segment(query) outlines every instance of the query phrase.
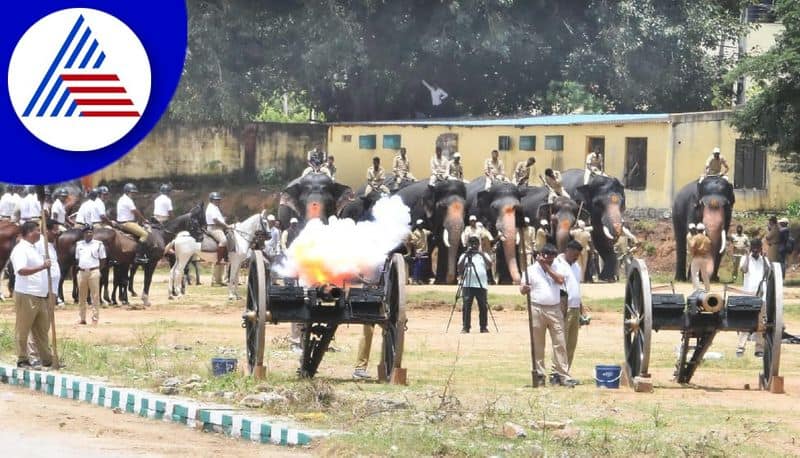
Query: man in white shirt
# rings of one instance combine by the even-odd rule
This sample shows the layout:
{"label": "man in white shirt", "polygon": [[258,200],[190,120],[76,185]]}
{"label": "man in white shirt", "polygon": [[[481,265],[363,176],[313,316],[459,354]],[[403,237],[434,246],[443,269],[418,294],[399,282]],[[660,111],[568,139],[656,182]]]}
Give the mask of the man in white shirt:
{"label": "man in white shirt", "polygon": [[[762,300],[766,300],[766,280],[771,268],[769,261],[763,254],[762,249],[763,246],[760,238],[754,238],[749,241],[750,247],[750,253],[742,258],[739,265],[739,269],[743,274],[743,290],[756,295],[761,296]],[[750,337],[750,333],[744,332],[738,332],[739,338],[736,353],[737,358],[743,356],[748,338]],[[755,355],[758,357],[763,356],[763,337],[758,333],[754,333],[756,337],[756,342]]]}
{"label": "man in white shirt", "polygon": [[67,190],[63,188],[59,188],[55,190],[53,195],[54,199],[50,209],[50,217],[57,222],[62,225],[66,225],[66,210],[63,204],[62,200],[68,196]]}
{"label": "man in white shirt", "polygon": [[25,191],[24,189],[25,196],[21,199],[19,204],[20,220],[21,222],[32,221],[38,221],[41,217],[42,208],[40,203],[34,186],[25,186]]}
{"label": "man in white shirt", "polygon": [[13,215],[14,207],[12,195],[13,188],[12,184],[5,187],[5,191],[0,198],[0,220],[11,220]]}
{"label": "man in white shirt", "polygon": [[164,223],[172,218],[173,207],[172,202],[168,194],[171,192],[171,186],[168,184],[162,184],[159,189],[160,195],[155,199],[154,204],[153,216],[155,220],[161,223]]}
{"label": "man in white shirt", "polygon": [[11,252],[10,258],[16,277],[14,288],[14,297],[16,312],[15,334],[17,358],[17,367],[30,368],[31,364],[28,349],[28,335],[32,334],[34,344],[38,350],[42,365],[48,367],[52,365],[52,355],[48,337],[50,322],[47,297],[48,293],[47,274],[46,270],[52,266],[53,262],[44,258],[34,245],[39,239],[41,235],[39,225],[33,222],[26,222],[21,225],[21,239]]}
{"label": "man in white shirt", "polygon": [[487,269],[492,263],[491,258],[485,253],[480,250],[480,239],[475,235],[467,237],[467,250],[460,257],[457,264],[457,270],[462,276],[462,295],[463,299],[462,316],[462,333],[469,333],[471,328],[471,310],[473,299],[477,299],[479,310],[479,324],[481,333],[488,333],[488,303],[487,299],[488,287]]}
{"label": "man in white shirt", "polygon": [[134,262],[141,265],[148,264],[150,260],[146,252],[148,247],[147,242],[149,235],[148,231],[139,225],[138,221],[143,221],[145,218],[137,208],[130,195],[138,192],[137,187],[132,183],[126,183],[123,188],[124,194],[119,199],[117,203],[117,220],[122,230],[138,237],[138,243],[136,257]]}
{"label": "man in white shirt", "polygon": [[83,240],[76,242],[75,253],[78,270],[77,276],[79,296],[79,324],[83,325],[87,324],[86,319],[86,308],[87,298],[91,293],[92,309],[92,324],[97,325],[99,319],[98,304],[100,304],[100,270],[104,265],[106,257],[105,247],[103,243],[93,239],[93,230],[91,226],[86,226],[83,230]]}
{"label": "man in white shirt", "polygon": [[80,225],[85,225],[92,226],[95,212],[96,211],[95,204],[95,199],[97,195],[97,191],[93,190],[88,193],[87,198],[80,206],[75,216],[74,220],[72,220],[73,225],[79,224]]}
{"label": "man in white shirt", "polygon": [[273,214],[269,214],[267,217],[269,228],[270,239],[265,243],[265,251],[267,256],[270,261],[273,261],[279,257],[281,253],[280,244],[281,236],[281,232],[277,225],[277,221]]}
{"label": "man in white shirt", "polygon": [[445,181],[451,178],[449,173],[450,167],[450,162],[443,154],[441,147],[437,146],[435,149],[435,155],[432,157],[430,162],[431,176],[429,180],[429,186],[432,187],[439,181]]}
{"label": "man in white shirt", "polygon": [[580,264],[577,262],[583,248],[580,242],[572,240],[567,243],[565,252],[559,255],[554,262],[558,271],[565,269],[569,269],[573,275],[565,276],[567,297],[562,299],[562,311],[565,317],[565,335],[568,364],[571,369],[579,332],[581,317],[583,313],[583,307],[579,280],[583,278]]}
{"label": "man in white shirt", "polygon": [[229,228],[218,206],[223,198],[219,192],[212,192],[209,196],[209,201],[205,213],[208,233],[217,242],[217,259],[212,276],[212,286],[223,286],[222,276],[224,268],[224,264],[227,254],[227,240],[225,232]]}
{"label": "man in white shirt", "polygon": [[24,191],[24,186],[15,185],[12,192],[11,197],[11,221],[19,221],[19,216],[20,206],[22,201],[22,197],[21,195]]}
{"label": "man in white shirt", "polygon": [[95,210],[92,216],[93,220],[92,222],[95,227],[111,226],[111,222],[108,217],[107,210],[105,202],[108,200],[110,191],[108,187],[103,185],[97,188],[97,196],[94,200],[95,204]]}
{"label": "man in white shirt", "polygon": [[545,331],[549,331],[553,348],[553,364],[555,372],[550,382],[573,388],[578,382],[569,376],[564,329],[564,317],[561,307],[561,294],[562,286],[566,284],[566,277],[572,275],[571,270],[560,267],[554,263],[558,250],[549,242],[542,247],[535,262],[527,269],[526,274],[521,283],[520,291],[523,295],[528,294],[530,299],[534,356],[538,383],[543,386],[545,379],[544,352],[545,340]]}

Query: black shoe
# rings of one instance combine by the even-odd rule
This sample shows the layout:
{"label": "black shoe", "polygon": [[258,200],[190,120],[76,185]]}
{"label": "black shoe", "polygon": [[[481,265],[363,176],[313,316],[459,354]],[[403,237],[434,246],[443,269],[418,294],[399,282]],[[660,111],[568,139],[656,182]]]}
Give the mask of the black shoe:
{"label": "black shoe", "polygon": [[480,333],[489,333],[489,330],[486,328],[481,328],[480,331]]}
{"label": "black shoe", "polygon": [[18,361],[17,364],[17,368],[30,369],[33,367],[30,361],[24,360],[26,361]]}
{"label": "black shoe", "polygon": [[559,375],[557,374],[551,374],[549,378],[549,381],[550,385],[560,385],[560,381],[561,379]]}
{"label": "black shoe", "polygon": [[462,329],[461,332],[462,334],[466,334],[470,333],[470,330],[468,329]]}
{"label": "black shoe", "polygon": [[558,385],[570,388],[574,388],[575,386],[579,384],[579,381],[572,378],[566,377],[558,377],[558,381],[557,383]]}

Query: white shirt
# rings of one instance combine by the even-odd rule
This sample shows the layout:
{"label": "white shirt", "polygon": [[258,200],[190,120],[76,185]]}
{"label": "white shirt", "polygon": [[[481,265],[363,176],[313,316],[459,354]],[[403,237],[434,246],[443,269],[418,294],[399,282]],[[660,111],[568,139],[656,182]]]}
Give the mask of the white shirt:
{"label": "white shirt", "polygon": [[579,263],[575,262],[570,265],[567,261],[564,254],[562,253],[555,259],[554,264],[558,263],[557,272],[562,273],[562,269],[569,269],[571,274],[565,277],[566,291],[568,295],[568,301],[567,303],[569,308],[579,308],[582,301],[580,287],[581,269]]}
{"label": "white shirt", "polygon": [[[543,270],[539,262],[537,261],[527,268],[527,275],[530,282],[531,289],[529,295],[532,303],[548,306],[556,305],[560,304],[560,294],[561,286],[555,282],[552,277]],[[528,284],[524,278],[521,284]],[[553,267],[559,273],[563,273],[557,270],[554,262]]]}
{"label": "white shirt", "polygon": [[99,197],[98,197],[94,200],[95,206],[95,214],[96,218],[97,218],[95,222],[101,222],[102,220],[99,215],[107,215],[107,210],[104,201]]}
{"label": "white shirt", "polygon": [[64,206],[60,199],[56,199],[53,203],[50,210],[51,218],[63,224],[66,222],[66,211]]}
{"label": "white shirt", "polygon": [[153,212],[154,216],[163,217],[169,217],[172,210],[173,212],[173,207],[171,199],[165,194],[161,194],[155,199],[154,204],[154,208]]}
{"label": "white shirt", "polygon": [[90,200],[86,200],[80,206],[76,215],[76,222],[82,224],[87,224],[92,225],[95,211],[95,205],[94,201]]}
{"label": "white shirt", "polygon": [[273,226],[270,230],[271,239],[266,243],[267,253],[271,255],[275,256],[280,254],[280,246],[281,232],[278,228]]}
{"label": "white shirt", "polygon": [[[59,265],[57,261],[57,253],[54,244],[52,242],[48,243],[49,253],[49,258],[51,261],[50,273],[51,283],[51,290],[53,293],[57,293],[61,274]],[[44,241],[46,240],[46,236],[42,235],[39,240],[34,245],[40,255],[44,258]],[[44,288],[47,288],[46,280],[48,275],[43,271],[44,277]]]}
{"label": "white shirt", "polygon": [[133,212],[136,208],[135,204],[131,198],[127,195],[122,195],[124,196],[120,197],[117,203],[117,221],[121,223],[135,221],[136,218]]}
{"label": "white shirt", "polygon": [[[747,263],[747,272],[744,273],[743,284],[743,290],[753,293],[757,292],[760,285],[764,279],[765,269],[764,263],[765,259],[762,255],[757,259],[753,258],[752,254],[748,254],[747,256],[743,256],[740,262],[739,269],[742,270]],[[764,294],[766,293],[766,288],[765,286],[761,289]]]}
{"label": "white shirt", "polygon": [[20,210],[20,203],[21,205],[22,198],[19,194],[15,193],[14,192],[11,196],[12,204],[12,217],[15,212],[16,212]]}
{"label": "white shirt", "polygon": [[0,216],[10,217],[13,213],[14,209],[14,204],[12,196],[10,193],[6,192],[0,198]]}
{"label": "white shirt", "polygon": [[47,297],[48,292],[47,283],[47,273],[44,269],[28,276],[23,276],[19,274],[20,270],[24,268],[36,268],[41,267],[44,262],[44,258],[34,245],[23,239],[21,239],[11,252],[10,259],[16,275],[16,279],[14,289],[15,292],[32,295],[42,298]]}
{"label": "white shirt", "polygon": [[100,240],[92,240],[88,243],[84,240],[78,240],[75,251],[79,269],[91,269],[99,267],[101,260],[106,258],[106,253],[104,245]]}
{"label": "white shirt", "polygon": [[35,218],[41,217],[41,205],[38,200],[38,196],[34,193],[30,193],[20,200],[19,208],[20,210],[20,219],[25,221],[30,219]]}
{"label": "white shirt", "polygon": [[225,219],[217,205],[210,202],[207,206],[205,214],[206,220],[207,225],[215,225],[217,224],[216,220],[218,220],[225,224]]}

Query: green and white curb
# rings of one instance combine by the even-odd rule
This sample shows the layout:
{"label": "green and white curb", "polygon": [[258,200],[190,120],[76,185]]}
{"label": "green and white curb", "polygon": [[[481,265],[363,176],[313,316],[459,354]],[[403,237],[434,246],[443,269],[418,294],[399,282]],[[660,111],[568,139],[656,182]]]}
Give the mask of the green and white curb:
{"label": "green and white curb", "polygon": [[292,428],[285,424],[278,423],[271,419],[243,414],[228,406],[203,403],[190,399],[166,396],[139,390],[113,387],[103,382],[80,376],[23,369],[19,369],[14,366],[0,364],[0,382],[27,388],[61,398],[81,401],[157,420],[174,422],[198,429],[221,432],[227,435],[255,442],[283,445],[308,445],[313,437],[323,436],[323,432]]}

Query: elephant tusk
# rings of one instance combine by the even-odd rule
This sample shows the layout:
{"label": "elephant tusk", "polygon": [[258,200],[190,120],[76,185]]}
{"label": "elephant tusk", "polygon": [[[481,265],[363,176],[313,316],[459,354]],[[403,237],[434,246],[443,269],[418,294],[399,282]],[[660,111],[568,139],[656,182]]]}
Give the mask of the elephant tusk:
{"label": "elephant tusk", "polygon": [[614,238],[607,226],[604,225],[603,228],[603,232],[608,239],[610,240],[614,240]]}
{"label": "elephant tusk", "polygon": [[518,230],[516,233],[515,241],[516,245],[519,245],[520,243],[520,234]]}
{"label": "elephant tusk", "polygon": [[452,247],[450,246],[448,230],[444,228],[443,233],[443,242],[446,247],[448,248]]}
{"label": "elephant tusk", "polygon": [[723,229],[722,233],[721,248],[719,252],[720,254],[724,254],[726,247],[726,239],[727,237],[726,230]]}

